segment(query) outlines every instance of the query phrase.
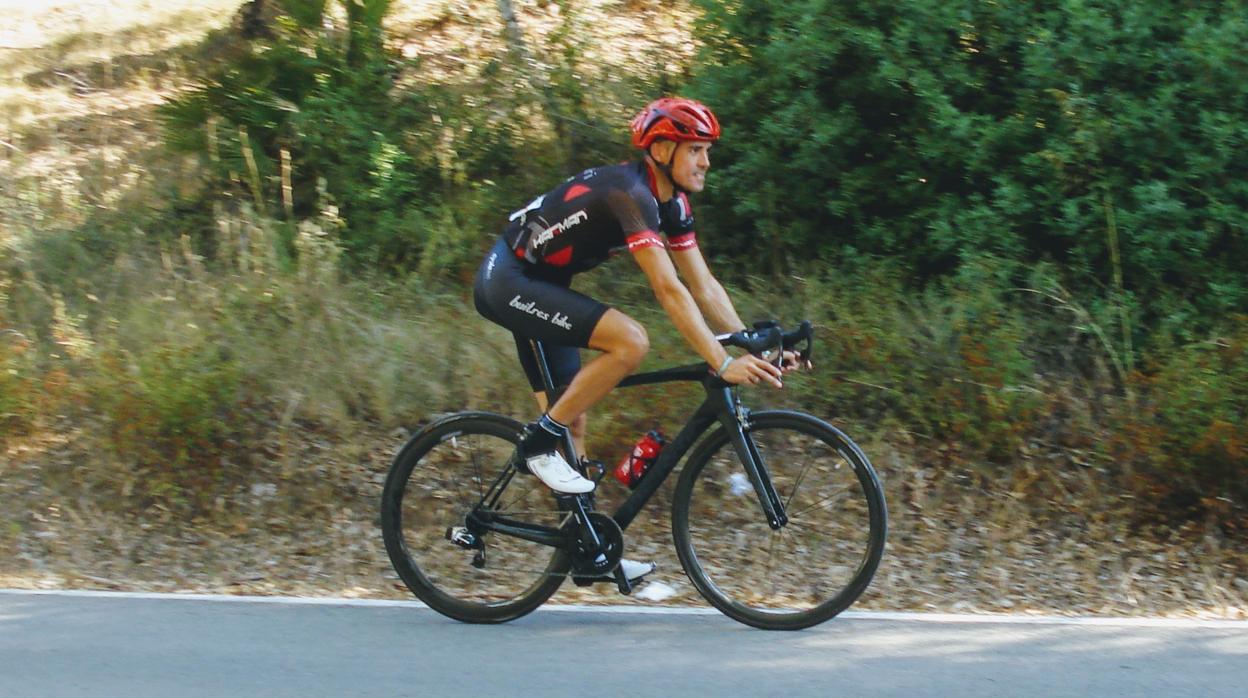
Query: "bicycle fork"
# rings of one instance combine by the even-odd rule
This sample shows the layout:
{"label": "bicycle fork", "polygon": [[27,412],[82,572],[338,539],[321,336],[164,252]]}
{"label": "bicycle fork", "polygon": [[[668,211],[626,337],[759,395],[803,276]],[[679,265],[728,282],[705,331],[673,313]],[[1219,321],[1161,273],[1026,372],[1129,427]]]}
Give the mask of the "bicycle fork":
{"label": "bicycle fork", "polygon": [[720,420],[729,434],[732,445],[744,467],[771,529],[778,530],[787,525],[788,521],[783,502],[775,488],[765,462],[750,434],[749,410],[739,403],[731,389],[725,388],[722,393],[725,403]]}

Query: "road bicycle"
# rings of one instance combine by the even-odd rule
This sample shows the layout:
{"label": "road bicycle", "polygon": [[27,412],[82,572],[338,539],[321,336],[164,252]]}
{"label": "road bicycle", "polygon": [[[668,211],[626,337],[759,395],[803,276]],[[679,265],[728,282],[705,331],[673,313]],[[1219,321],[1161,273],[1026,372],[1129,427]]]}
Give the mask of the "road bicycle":
{"label": "road bicycle", "polygon": [[[866,455],[841,431],[812,415],[786,410],[753,411],[746,407],[737,389],[700,363],[628,376],[619,388],[685,381],[702,385],[707,397],[611,516],[594,509],[594,495],[557,495],[527,473],[517,451],[524,425],[510,417],[484,412],[462,412],[438,419],[414,434],[397,455],[387,477],[381,503],[382,530],[388,555],[405,585],[433,610],[466,623],[500,623],[529,614],[552,596],[569,575],[579,585],[613,580],[623,594],[632,591],[618,564],[625,547],[623,533],[682,460],[684,465],[673,495],[671,517],[675,550],[690,581],[709,603],[733,619],[763,629],[796,630],[824,622],[850,606],[869,585],[883,553],[888,518],[881,484]],[[724,346],[738,347],[779,364],[786,349],[798,353],[803,364],[812,356],[813,330],[809,321],[788,332],[771,321],[748,330],[717,337]],[[548,397],[555,395],[543,344],[532,343]],[[576,466],[601,482],[605,467],[584,459]],[[565,454],[577,452],[569,435],[561,446]]]}

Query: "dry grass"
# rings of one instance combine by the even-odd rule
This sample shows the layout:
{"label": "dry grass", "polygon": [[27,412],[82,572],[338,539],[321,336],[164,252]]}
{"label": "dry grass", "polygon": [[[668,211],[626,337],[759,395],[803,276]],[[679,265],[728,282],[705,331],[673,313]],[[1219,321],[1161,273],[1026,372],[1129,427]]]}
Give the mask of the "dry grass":
{"label": "dry grass", "polygon": [[[37,503],[20,532],[0,531],[0,540],[13,545],[0,566],[0,586],[28,588],[82,588],[243,594],[328,595],[369,598],[411,598],[390,568],[376,524],[376,508],[386,467],[403,439],[403,432],[370,432],[345,442],[306,432],[285,451],[293,471],[286,476],[271,471],[230,502],[211,525],[180,525],[157,512],[123,513],[108,510],[70,486],[58,492],[41,491],[39,468],[89,463],[91,458],[65,434],[24,452],[10,450],[1,488],[5,502]],[[1069,492],[1067,505],[1047,512],[1007,495],[990,496],[975,482],[931,482],[920,504],[913,486],[918,472],[882,443],[871,449],[886,481],[891,517],[890,542],[875,581],[855,607],[885,610],[1248,618],[1242,556],[1215,538],[1183,535],[1155,538],[1125,529],[1104,513],[1083,513],[1072,482],[1062,486]],[[671,543],[667,509],[670,505],[670,482],[627,534],[628,555],[659,562],[657,579],[677,589],[669,604],[703,603],[681,571]],[[583,589],[566,584],[552,601],[568,603],[614,603],[620,600],[607,584]],[[607,510],[625,494],[612,484],[603,492],[602,509]]]}

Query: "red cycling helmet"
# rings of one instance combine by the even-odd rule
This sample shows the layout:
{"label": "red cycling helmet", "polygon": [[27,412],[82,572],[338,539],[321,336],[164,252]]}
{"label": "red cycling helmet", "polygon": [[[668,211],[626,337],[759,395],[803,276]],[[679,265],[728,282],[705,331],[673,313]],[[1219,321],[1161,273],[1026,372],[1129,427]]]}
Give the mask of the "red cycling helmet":
{"label": "red cycling helmet", "polygon": [[676,97],[656,99],[634,117],[630,125],[633,146],[645,150],[656,140],[663,139],[678,141],[715,141],[720,138],[721,130],[718,121],[709,108],[694,100]]}

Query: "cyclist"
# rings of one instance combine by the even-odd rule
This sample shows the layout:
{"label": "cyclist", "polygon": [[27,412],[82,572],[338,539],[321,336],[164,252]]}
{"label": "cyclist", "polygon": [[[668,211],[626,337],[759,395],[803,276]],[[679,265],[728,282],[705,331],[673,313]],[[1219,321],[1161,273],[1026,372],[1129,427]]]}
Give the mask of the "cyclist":
{"label": "cyclist", "polygon": [[[474,285],[474,304],[481,315],[513,332],[520,360],[543,414],[527,427],[519,450],[529,470],[554,491],[567,494],[592,492],[595,484],[571,466],[557,448],[568,431],[582,456],[587,411],[638,367],[649,348],[646,330],[627,314],[569,288],[572,276],[597,266],[614,254],[627,249],[642,269],[661,305],[692,349],[728,383],[767,383],[781,388],[782,370],[750,354],[733,359],[715,338],[713,331],[734,332],[745,328],[721,284],[712,275],[697,245],[688,194],[703,191],[710,150],[722,133],[718,121],[709,108],[688,98],[661,98],[646,106],[631,122],[632,145],[644,151],[641,161],[587,169],[510,215],[508,226],[479,268]],[[530,339],[542,340],[558,398],[548,406]],[[630,581],[650,572],[653,566],[625,560],[621,562]],[[578,348],[594,349],[602,353],[582,367]]]}

